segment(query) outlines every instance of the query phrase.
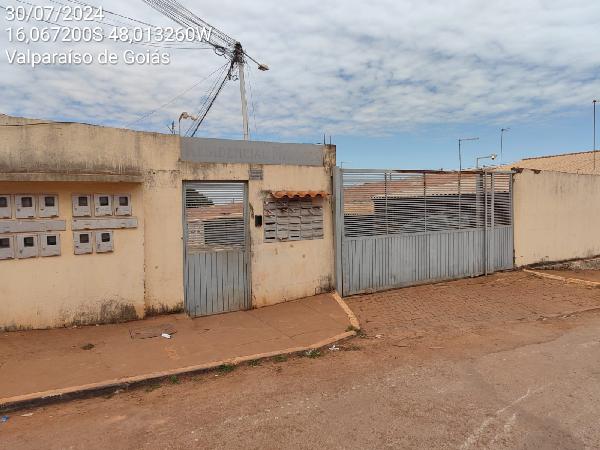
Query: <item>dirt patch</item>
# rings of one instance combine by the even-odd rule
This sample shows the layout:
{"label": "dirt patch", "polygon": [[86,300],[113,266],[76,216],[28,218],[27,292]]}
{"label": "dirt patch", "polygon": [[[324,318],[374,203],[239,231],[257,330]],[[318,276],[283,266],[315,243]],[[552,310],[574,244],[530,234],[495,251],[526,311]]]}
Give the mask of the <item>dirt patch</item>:
{"label": "dirt patch", "polygon": [[585,309],[600,307],[600,298],[597,291],[584,287],[571,285],[558,281],[539,278],[523,272],[508,272],[485,277],[408,288],[376,294],[357,296],[347,299],[348,304],[358,317],[365,332],[370,336],[380,335],[408,340],[436,334],[455,335],[467,333],[480,328],[515,322],[535,321],[541,317],[548,317]]}
{"label": "dirt patch", "polygon": [[590,258],[592,259],[576,260],[557,263],[545,264],[535,266],[535,270],[565,270],[569,271],[574,270],[578,271],[579,270],[600,270],[600,258]]}
{"label": "dirt patch", "polygon": [[541,273],[546,273],[550,275],[559,276],[563,277],[567,279],[578,279],[586,281],[600,282],[600,270],[556,270],[537,270]]}

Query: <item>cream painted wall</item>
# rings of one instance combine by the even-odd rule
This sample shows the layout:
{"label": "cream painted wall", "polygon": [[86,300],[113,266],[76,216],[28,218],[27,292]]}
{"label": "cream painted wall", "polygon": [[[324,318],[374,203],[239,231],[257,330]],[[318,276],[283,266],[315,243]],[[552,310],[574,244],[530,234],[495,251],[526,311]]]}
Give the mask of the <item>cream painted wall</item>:
{"label": "cream painted wall", "polygon": [[538,173],[528,170],[515,174],[514,191],[515,260],[517,267],[548,261],[559,261],[600,255],[600,176],[584,175],[545,171]]}
{"label": "cream painted wall", "polygon": [[[0,189],[9,192],[24,190],[39,192],[50,188],[61,195],[61,213],[70,227],[70,194],[75,192],[104,190],[109,193],[124,189],[124,184],[114,183],[115,178],[133,181],[134,213],[139,219],[138,230],[117,230],[115,234],[117,249],[113,255],[73,256],[71,230],[62,233],[63,256],[46,260],[0,261],[0,281],[13,279],[26,280],[34,270],[40,272],[43,284],[53,283],[50,292],[39,286],[18,286],[13,283],[8,291],[0,291],[0,326],[42,327],[67,325],[71,323],[99,317],[103,303],[134,305],[137,314],[181,311],[184,302],[183,259],[182,186],[184,181],[245,181],[249,183],[249,201],[254,214],[262,214],[263,201],[269,190],[324,190],[331,194],[331,178],[327,167],[264,165],[264,181],[249,181],[249,164],[201,164],[180,161],[180,144],[177,136],[77,124],[56,124],[3,128],[0,143]],[[264,230],[250,225],[253,306],[258,307],[309,296],[333,286],[334,259],[331,197],[324,201],[324,240],[264,244]],[[12,179],[35,179],[31,184]],[[79,278],[71,284],[71,273],[78,274]],[[99,271],[104,274],[103,279],[93,278]],[[91,179],[104,182],[91,184],[84,181]],[[56,183],[65,178],[74,182]]]}
{"label": "cream painted wall", "polygon": [[[65,220],[67,231],[60,232],[62,256],[56,257],[0,261],[0,328],[42,328],[63,326],[67,324],[108,322],[123,319],[131,319],[134,314],[142,318],[144,311],[144,216],[141,184],[59,183],[17,183],[0,182],[0,193],[21,194],[59,194],[59,219]],[[71,225],[72,213],[70,196],[74,193],[104,193],[109,194],[132,193],[133,215],[139,219],[138,229],[114,230],[115,253],[83,255],[74,255]]]}

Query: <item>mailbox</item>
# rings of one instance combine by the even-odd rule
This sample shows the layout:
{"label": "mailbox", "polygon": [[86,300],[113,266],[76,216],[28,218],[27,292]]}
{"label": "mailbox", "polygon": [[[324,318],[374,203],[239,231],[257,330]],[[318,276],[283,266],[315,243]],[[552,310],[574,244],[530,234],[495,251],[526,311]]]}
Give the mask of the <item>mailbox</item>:
{"label": "mailbox", "polygon": [[14,243],[14,237],[7,235],[0,235],[0,260],[6,260],[15,258]]}
{"label": "mailbox", "polygon": [[36,196],[29,194],[15,195],[15,200],[16,218],[19,219],[35,218],[36,214]]}
{"label": "mailbox", "polygon": [[113,231],[97,231],[95,236],[96,250],[97,253],[106,253],[113,252],[114,248]]}
{"label": "mailbox", "polygon": [[82,232],[74,232],[73,236],[74,242],[74,251],[75,255],[89,254],[93,253],[93,233],[89,231]]}
{"label": "mailbox", "polygon": [[0,219],[11,219],[12,217],[12,199],[11,195],[4,194],[0,194]]}
{"label": "mailbox", "polygon": [[61,256],[61,251],[60,234],[56,233],[50,233],[46,234],[40,234],[40,256],[44,257]]}
{"label": "mailbox", "polygon": [[38,256],[38,236],[34,234],[18,234],[16,237],[17,244],[16,245],[16,255],[18,259],[34,258]]}
{"label": "mailbox", "polygon": [[114,196],[113,200],[115,215],[118,216],[128,216],[132,215],[131,198],[131,194],[119,194]]}
{"label": "mailbox", "polygon": [[54,194],[43,194],[38,197],[38,216],[41,218],[46,218],[59,217],[58,196]]}
{"label": "mailbox", "polygon": [[94,197],[95,216],[97,217],[108,216],[113,216],[112,203],[112,196],[105,194],[95,194]]}
{"label": "mailbox", "polygon": [[72,197],[72,201],[73,217],[91,217],[92,214],[91,195],[83,194],[74,194]]}

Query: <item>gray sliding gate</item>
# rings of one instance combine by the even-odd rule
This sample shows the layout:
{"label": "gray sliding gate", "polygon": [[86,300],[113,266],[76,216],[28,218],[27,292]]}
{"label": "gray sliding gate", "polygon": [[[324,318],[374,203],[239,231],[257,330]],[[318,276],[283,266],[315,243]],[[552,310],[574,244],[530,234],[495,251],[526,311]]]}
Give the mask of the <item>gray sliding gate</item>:
{"label": "gray sliding gate", "polygon": [[481,275],[513,267],[512,173],[474,171],[458,173],[453,172],[396,171],[336,169],[335,175],[336,229],[336,275],[338,291],[345,295],[369,292],[433,281]]}
{"label": "gray sliding gate", "polygon": [[213,182],[185,182],[184,187],[184,197],[185,277],[185,309],[191,317],[211,315],[250,308],[249,258],[247,222],[247,187],[245,183]]}

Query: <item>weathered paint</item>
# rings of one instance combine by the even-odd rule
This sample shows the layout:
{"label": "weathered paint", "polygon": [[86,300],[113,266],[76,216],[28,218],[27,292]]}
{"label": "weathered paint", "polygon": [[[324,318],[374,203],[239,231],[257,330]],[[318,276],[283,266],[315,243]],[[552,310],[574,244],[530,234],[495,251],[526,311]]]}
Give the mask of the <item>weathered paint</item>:
{"label": "weathered paint", "polygon": [[[249,180],[250,163],[228,164],[182,161],[179,136],[77,124],[41,124],[32,126],[0,128],[0,181],[0,192],[60,193],[61,219],[67,219],[67,231],[62,233],[63,257],[0,262],[0,283],[13,283],[10,291],[3,291],[0,306],[0,326],[44,328],[82,322],[81,315],[100,321],[103,302],[116,302],[133,306],[140,318],[146,313],[180,311],[184,301],[182,187],[183,181],[248,181],[251,261],[252,307],[260,307],[311,295],[331,289],[333,279],[333,234],[330,196],[324,202],[324,240],[264,243],[264,230],[254,226],[254,215],[262,214],[264,197],[271,191],[295,190],[331,192],[331,165],[335,163],[335,148],[314,146],[323,152],[324,166],[263,165],[263,180]],[[70,210],[71,194],[80,192],[119,194],[132,192],[133,215],[139,220],[137,229],[115,230],[115,252],[111,254],[73,256]],[[37,279],[52,281],[51,287],[21,286],[30,280],[34,272]],[[8,120],[5,115],[0,122],[28,123],[20,119]],[[69,279],[79,273],[79,280],[71,283]],[[132,180],[139,183],[125,184],[119,180]],[[74,180],[70,184],[56,180]],[[32,179],[37,182],[15,182]],[[95,180],[89,184],[81,180]]]}
{"label": "weathered paint", "polygon": [[597,205],[600,192],[600,177],[593,175],[585,175],[556,172],[524,170],[514,176],[515,253],[516,266],[524,266],[544,262],[561,261],[600,255],[600,209]]}
{"label": "weathered paint", "polygon": [[[42,328],[66,325],[116,322],[144,316],[144,238],[142,190],[139,184],[58,183],[46,182],[40,183],[0,182],[0,192],[57,193],[59,197],[59,219],[66,223],[65,231],[60,231],[61,256],[55,257],[0,261],[0,328]],[[140,224],[136,229],[118,230],[114,234],[116,251],[110,254],[74,255],[72,229],[71,196],[73,192],[92,192],[119,193],[124,190],[130,192]]]}
{"label": "weathered paint", "polygon": [[235,141],[220,139],[197,139],[183,137],[181,141],[181,160],[200,163],[239,163],[285,165],[297,165],[323,167],[324,163],[323,146],[308,144],[282,143],[251,141]]}

